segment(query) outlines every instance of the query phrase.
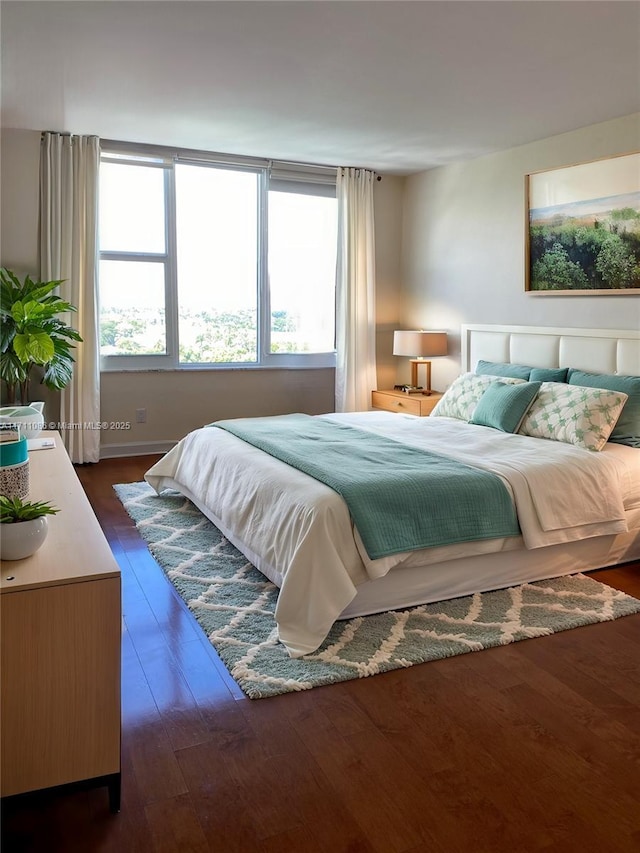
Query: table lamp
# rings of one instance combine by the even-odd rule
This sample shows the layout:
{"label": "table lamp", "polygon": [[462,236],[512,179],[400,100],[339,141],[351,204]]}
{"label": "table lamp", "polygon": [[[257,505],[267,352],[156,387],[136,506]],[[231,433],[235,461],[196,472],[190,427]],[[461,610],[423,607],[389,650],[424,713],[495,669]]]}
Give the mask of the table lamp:
{"label": "table lamp", "polygon": [[443,356],[447,354],[447,333],[443,331],[394,331],[393,354],[397,356],[411,356],[411,386],[418,387],[418,367],[423,364],[426,369],[426,386],[422,393],[426,395],[431,395],[431,362],[425,359],[425,356],[433,357],[438,356]]}

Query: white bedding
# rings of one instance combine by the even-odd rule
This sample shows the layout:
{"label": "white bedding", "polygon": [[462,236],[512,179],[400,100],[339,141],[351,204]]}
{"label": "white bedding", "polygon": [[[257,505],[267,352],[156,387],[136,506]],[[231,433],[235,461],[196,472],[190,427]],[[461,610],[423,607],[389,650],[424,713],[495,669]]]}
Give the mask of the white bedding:
{"label": "white bedding", "polygon": [[[325,485],[219,429],[205,428],[191,433],[146,473],[146,479],[158,492],[167,487],[179,488],[212,516],[224,532],[263,571],[281,586],[276,612],[280,640],[294,658],[317,649],[338,616],[355,597],[358,585],[386,575],[394,566],[424,561],[425,551],[372,560],[367,557],[342,499]],[[453,456],[463,462],[492,470],[502,477],[515,498],[525,546],[529,549],[627,531],[624,500],[638,501],[638,453],[630,448],[594,453],[565,444],[509,434],[444,418],[417,418],[384,412],[362,412],[321,416],[394,437],[409,444]],[[463,546],[457,556],[472,547],[474,553],[498,551],[522,544],[519,537]]]}

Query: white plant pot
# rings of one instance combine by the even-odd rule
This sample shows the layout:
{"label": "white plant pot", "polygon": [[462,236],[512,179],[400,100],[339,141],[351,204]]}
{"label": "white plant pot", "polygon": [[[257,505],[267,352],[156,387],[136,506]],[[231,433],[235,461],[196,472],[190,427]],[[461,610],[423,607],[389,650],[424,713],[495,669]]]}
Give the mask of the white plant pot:
{"label": "white plant pot", "polygon": [[19,429],[21,435],[28,439],[32,439],[39,436],[44,426],[44,402],[35,402],[25,406],[21,406],[5,407],[0,410],[0,422],[6,425],[11,425]]}
{"label": "white plant pot", "polygon": [[38,550],[46,539],[48,528],[46,515],[35,519],[20,522],[0,524],[0,559],[5,560],[19,560],[30,556]]}

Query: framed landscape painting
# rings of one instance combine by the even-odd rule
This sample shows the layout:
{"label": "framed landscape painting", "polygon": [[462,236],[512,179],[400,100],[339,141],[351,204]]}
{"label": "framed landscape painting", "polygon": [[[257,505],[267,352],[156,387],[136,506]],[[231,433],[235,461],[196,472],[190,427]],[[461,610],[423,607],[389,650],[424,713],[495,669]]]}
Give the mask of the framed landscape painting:
{"label": "framed landscape painting", "polygon": [[533,294],[627,295],[640,294],[640,152],[583,164],[526,175],[527,214],[526,253],[526,292]]}

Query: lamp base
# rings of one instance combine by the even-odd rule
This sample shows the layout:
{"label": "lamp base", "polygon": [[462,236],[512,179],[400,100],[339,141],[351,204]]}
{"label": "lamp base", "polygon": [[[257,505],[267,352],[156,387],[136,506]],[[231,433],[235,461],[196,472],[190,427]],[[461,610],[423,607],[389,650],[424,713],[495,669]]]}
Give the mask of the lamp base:
{"label": "lamp base", "polygon": [[418,387],[418,366],[424,366],[426,369],[426,384],[424,388],[421,392],[423,395],[427,396],[431,395],[431,363],[429,360],[421,359],[410,359],[411,369],[411,386]]}

